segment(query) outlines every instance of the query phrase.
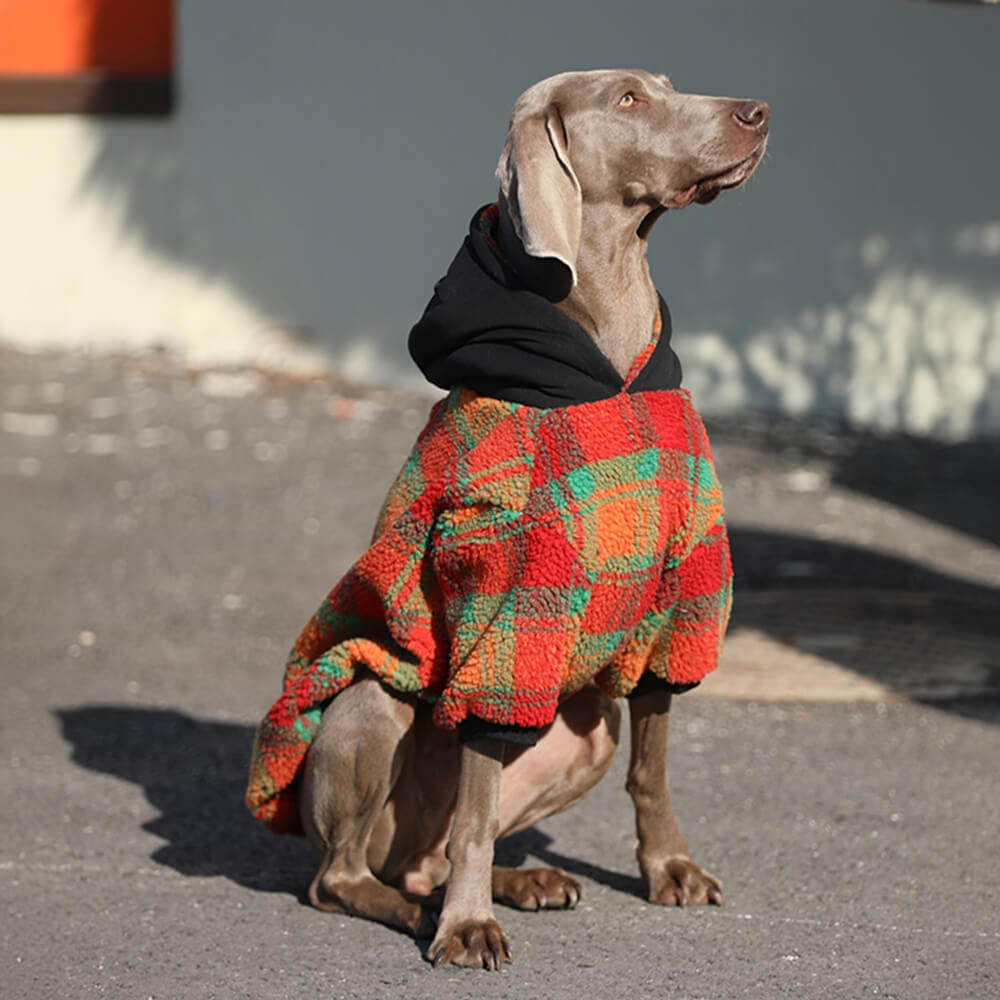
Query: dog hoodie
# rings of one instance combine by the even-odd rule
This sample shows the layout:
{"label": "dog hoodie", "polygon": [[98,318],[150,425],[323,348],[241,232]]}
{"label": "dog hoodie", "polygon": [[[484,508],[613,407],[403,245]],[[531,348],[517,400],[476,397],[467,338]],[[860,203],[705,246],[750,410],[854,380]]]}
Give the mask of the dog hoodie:
{"label": "dog hoodie", "polygon": [[681,383],[680,365],[670,346],[670,317],[664,301],[649,345],[623,380],[587,334],[543,297],[521,285],[496,248],[496,205],[476,213],[468,236],[409,338],[410,354],[431,382],[450,391],[436,406],[384,502],[371,545],[335,586],[297,639],[286,666],[282,693],[257,729],[246,802],[256,817],[278,832],[300,833],[296,780],[327,703],[365,667],[393,688],[432,702],[435,723],[468,739],[487,734],[529,744],[554,719],[558,703],[591,682],[614,698],[657,686],[680,692],[696,684],[716,666],[731,604],[732,576],[720,488],[703,425]]}

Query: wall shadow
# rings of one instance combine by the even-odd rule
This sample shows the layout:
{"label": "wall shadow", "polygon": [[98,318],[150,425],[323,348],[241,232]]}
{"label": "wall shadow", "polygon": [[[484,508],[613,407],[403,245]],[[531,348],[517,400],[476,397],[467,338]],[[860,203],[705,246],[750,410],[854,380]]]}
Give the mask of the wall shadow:
{"label": "wall shadow", "polygon": [[[784,588],[851,591],[857,589],[895,591],[951,595],[957,603],[965,602],[975,614],[982,607],[1000,603],[1000,589],[956,578],[905,559],[887,555],[860,546],[758,529],[732,528],[730,535],[736,590],[743,593]],[[978,624],[990,634],[1000,635],[1000,615],[988,620],[969,620],[966,624]]]}
{"label": "wall shadow", "polygon": [[759,461],[788,470],[805,466],[822,470],[830,483],[877,499],[969,535],[976,536],[995,546],[1000,545],[1000,438],[980,438],[972,441],[948,442],[899,433],[877,433],[851,428],[842,420],[806,418],[798,420],[757,413],[745,413],[738,416],[718,416],[705,419],[712,442],[749,446],[762,457]]}
{"label": "wall shadow", "polygon": [[72,761],[87,769],[121,778],[138,785],[160,814],[141,828],[167,841],[151,855],[153,860],[186,876],[223,876],[242,886],[265,891],[304,894],[316,867],[305,839],[274,835],[253,819],[242,804],[254,729],[244,724],[199,720],[176,710],[103,705],[57,710],[63,737],[73,746]]}
{"label": "wall shadow", "polygon": [[730,532],[736,596],[730,629],[752,629],[866,677],[911,700],[965,716],[1000,723],[1000,589],[959,579],[913,562],[852,545],[768,531],[736,528]]}
{"label": "wall shadow", "polygon": [[836,484],[861,492],[941,523],[964,533],[975,535],[996,546],[1000,546],[1000,440],[979,440],[952,444],[900,435],[890,437],[862,436],[856,438],[852,451],[836,463],[832,479]]}

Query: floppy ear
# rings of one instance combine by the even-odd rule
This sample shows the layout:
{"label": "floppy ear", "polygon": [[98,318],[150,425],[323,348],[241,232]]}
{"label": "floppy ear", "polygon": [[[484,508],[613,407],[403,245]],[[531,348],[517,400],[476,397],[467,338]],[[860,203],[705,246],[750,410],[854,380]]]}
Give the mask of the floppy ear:
{"label": "floppy ear", "polygon": [[577,283],[576,262],[579,249],[582,214],[582,201],[579,183],[570,163],[563,123],[557,108],[551,105],[542,112],[515,118],[511,124],[496,172],[516,232],[526,252],[532,257],[555,259],[567,268],[564,297]]}

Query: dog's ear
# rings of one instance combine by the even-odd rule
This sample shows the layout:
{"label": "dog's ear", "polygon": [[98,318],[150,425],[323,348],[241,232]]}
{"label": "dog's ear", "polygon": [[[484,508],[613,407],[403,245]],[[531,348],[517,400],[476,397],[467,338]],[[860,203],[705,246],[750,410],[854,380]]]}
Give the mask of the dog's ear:
{"label": "dog's ear", "polygon": [[513,117],[496,172],[516,232],[527,254],[533,257],[558,261],[559,278],[553,299],[558,300],[569,294],[577,282],[576,266],[582,222],[582,202],[580,186],[569,159],[567,138],[561,116],[555,105],[549,105],[544,111]]}

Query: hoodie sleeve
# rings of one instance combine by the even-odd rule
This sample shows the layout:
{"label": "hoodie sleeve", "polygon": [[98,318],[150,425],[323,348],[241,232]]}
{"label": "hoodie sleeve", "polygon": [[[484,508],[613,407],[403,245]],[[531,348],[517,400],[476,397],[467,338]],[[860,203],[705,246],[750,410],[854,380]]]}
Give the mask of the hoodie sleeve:
{"label": "hoodie sleeve", "polygon": [[648,686],[652,677],[677,693],[696,685],[717,666],[732,604],[732,572],[725,524],[722,516],[693,547],[687,557],[679,564],[668,563],[653,601],[638,624],[630,640],[597,679],[600,686],[612,696],[628,695],[640,682]]}

